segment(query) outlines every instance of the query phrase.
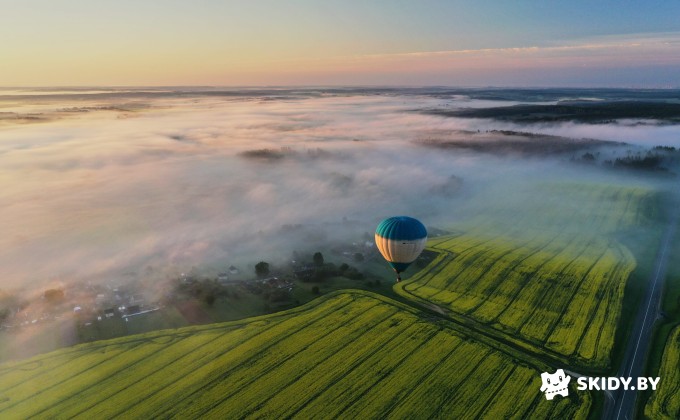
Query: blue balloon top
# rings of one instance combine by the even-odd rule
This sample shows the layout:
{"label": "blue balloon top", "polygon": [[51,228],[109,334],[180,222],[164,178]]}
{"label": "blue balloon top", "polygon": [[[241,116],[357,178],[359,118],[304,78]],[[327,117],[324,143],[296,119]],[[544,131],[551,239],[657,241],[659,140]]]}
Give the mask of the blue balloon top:
{"label": "blue balloon top", "polygon": [[378,226],[376,230],[376,234],[386,239],[399,240],[415,240],[427,237],[427,232],[425,226],[419,221],[417,219],[406,216],[396,216],[383,220]]}

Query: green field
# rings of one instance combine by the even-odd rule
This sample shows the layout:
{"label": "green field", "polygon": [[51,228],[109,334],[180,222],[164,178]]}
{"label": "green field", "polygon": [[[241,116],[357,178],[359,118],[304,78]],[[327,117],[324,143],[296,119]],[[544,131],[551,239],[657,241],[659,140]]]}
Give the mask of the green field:
{"label": "green field", "polygon": [[[305,305],[279,313],[239,321],[158,331],[80,345],[27,359],[0,365],[0,418],[41,418],[104,417],[149,418],[175,416],[183,418],[281,417],[422,418],[585,418],[595,409],[592,395],[571,388],[570,397],[547,401],[540,391],[540,373],[560,367],[602,369],[610,367],[626,284],[639,262],[629,247],[632,237],[642,248],[653,241],[658,197],[651,189],[599,184],[528,185],[527,196],[541,197],[539,201],[525,202],[521,195],[478,212],[458,224],[452,234],[431,239],[428,247],[439,254],[427,267],[396,287],[397,294],[451,317],[454,322],[376,294],[359,291],[332,292],[328,284],[319,286],[329,293]],[[666,380],[677,383],[678,347],[670,346],[664,355],[660,388],[646,409],[677,413],[677,389],[663,388]],[[146,322],[165,322],[168,327],[181,326],[179,315],[168,317],[159,312]],[[313,298],[311,290],[300,289],[302,301]],[[348,280],[336,285],[349,288],[357,282]],[[207,315],[219,319],[219,305]]]}
{"label": "green field", "polygon": [[[666,416],[673,412],[676,417],[680,417],[680,388],[672,389],[672,386],[680,384],[677,368],[680,362],[680,300],[680,264],[670,263],[667,269],[666,281],[663,290],[661,310],[662,317],[657,324],[654,339],[650,347],[646,376],[660,376],[662,391],[647,391],[645,395],[647,404],[642,407],[646,411],[653,410],[652,412],[659,415],[665,410]],[[680,235],[676,234],[670,252],[671,256],[680,255]],[[674,378],[675,384],[666,382],[666,377]],[[651,398],[657,396],[653,407],[651,403]],[[672,403],[675,398],[674,410]],[[675,365],[669,360],[675,360]],[[664,396],[655,395],[660,393]]]}
{"label": "green field", "polygon": [[458,315],[476,321],[480,326],[569,358],[573,362],[587,367],[604,368],[609,366],[616,330],[621,314],[623,296],[627,280],[636,266],[636,258],[618,237],[652,223],[655,216],[655,194],[648,189],[599,185],[561,185],[546,188],[543,202],[516,208],[509,206],[501,218],[492,209],[465,224],[472,227],[460,233],[431,240],[428,246],[441,254],[427,270],[423,270],[402,287],[401,294],[432,302]]}
{"label": "green field", "polygon": [[645,407],[645,416],[651,419],[675,419],[680,418],[680,371],[678,367],[680,366],[680,326],[675,328],[669,337],[663,355],[660,369],[658,375],[661,379],[658,387],[656,391],[652,393],[650,398]]}
{"label": "green field", "polygon": [[412,308],[367,292],[344,292],[329,295],[307,305],[281,313],[242,321],[161,331],[71,347],[23,361],[0,365],[0,418],[70,418],[76,416],[91,418],[122,416],[129,418],[149,418],[173,415],[184,418],[215,417],[337,417],[368,418],[377,416],[395,418],[429,417],[472,418],[483,415],[490,418],[586,418],[592,404],[590,394],[573,391],[570,397],[547,401],[540,391],[540,372],[548,367],[520,360],[502,347],[491,347],[453,329],[448,322],[434,319]]}

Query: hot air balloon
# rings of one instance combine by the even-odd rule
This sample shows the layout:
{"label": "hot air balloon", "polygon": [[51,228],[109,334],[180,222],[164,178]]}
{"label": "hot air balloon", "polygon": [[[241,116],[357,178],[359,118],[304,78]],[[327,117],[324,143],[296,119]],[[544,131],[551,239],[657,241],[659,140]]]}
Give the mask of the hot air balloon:
{"label": "hot air balloon", "polygon": [[381,253],[395,271],[397,275],[397,282],[401,281],[400,273],[404,271],[413,261],[415,261],[425,247],[427,240],[427,232],[425,226],[417,219],[406,216],[397,216],[383,220],[378,226],[375,233],[375,241],[378,248]]}

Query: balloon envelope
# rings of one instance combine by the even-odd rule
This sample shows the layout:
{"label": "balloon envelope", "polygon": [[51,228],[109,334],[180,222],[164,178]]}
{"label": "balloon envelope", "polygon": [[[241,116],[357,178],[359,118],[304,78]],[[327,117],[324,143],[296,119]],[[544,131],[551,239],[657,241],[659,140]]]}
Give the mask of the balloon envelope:
{"label": "balloon envelope", "polygon": [[396,216],[383,220],[378,226],[375,233],[375,242],[380,252],[397,273],[404,271],[412,262],[416,260],[426,245],[427,239],[427,232],[425,227],[419,220],[406,216]]}

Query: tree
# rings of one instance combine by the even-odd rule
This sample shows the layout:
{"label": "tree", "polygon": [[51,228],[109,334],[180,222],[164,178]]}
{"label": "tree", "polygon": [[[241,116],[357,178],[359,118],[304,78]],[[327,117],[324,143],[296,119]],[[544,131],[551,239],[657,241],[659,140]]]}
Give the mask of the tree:
{"label": "tree", "polygon": [[311,281],[317,282],[321,282],[325,280],[327,273],[322,269],[316,268],[318,269],[315,269],[313,274],[311,278]]}
{"label": "tree", "polygon": [[321,266],[324,264],[324,258],[321,252],[316,252],[313,256],[313,261],[315,265],[320,267]]}
{"label": "tree", "polygon": [[318,286],[313,286],[311,290],[313,294],[314,294],[318,295],[320,292],[320,290]]}
{"label": "tree", "polygon": [[592,153],[588,152],[586,153],[584,153],[581,158],[583,161],[587,161],[594,162],[596,159],[594,155]]}
{"label": "tree", "polygon": [[211,293],[211,294],[206,295],[204,299],[206,303],[210,306],[212,306],[215,302],[216,298],[214,294]]}
{"label": "tree", "polygon": [[364,275],[355,268],[351,266],[344,274],[344,276],[350,279],[355,280],[360,280],[364,279]]}
{"label": "tree", "polygon": [[268,298],[270,302],[285,302],[289,300],[290,300],[290,295],[287,291],[278,289],[280,290],[275,290],[271,292],[269,298]]}
{"label": "tree", "polygon": [[59,289],[49,289],[44,292],[44,299],[50,303],[56,303],[62,301],[64,298],[64,294],[63,290]]}
{"label": "tree", "polygon": [[263,278],[267,277],[270,274],[269,265],[267,262],[261,261],[255,265],[255,272],[258,277]]}

